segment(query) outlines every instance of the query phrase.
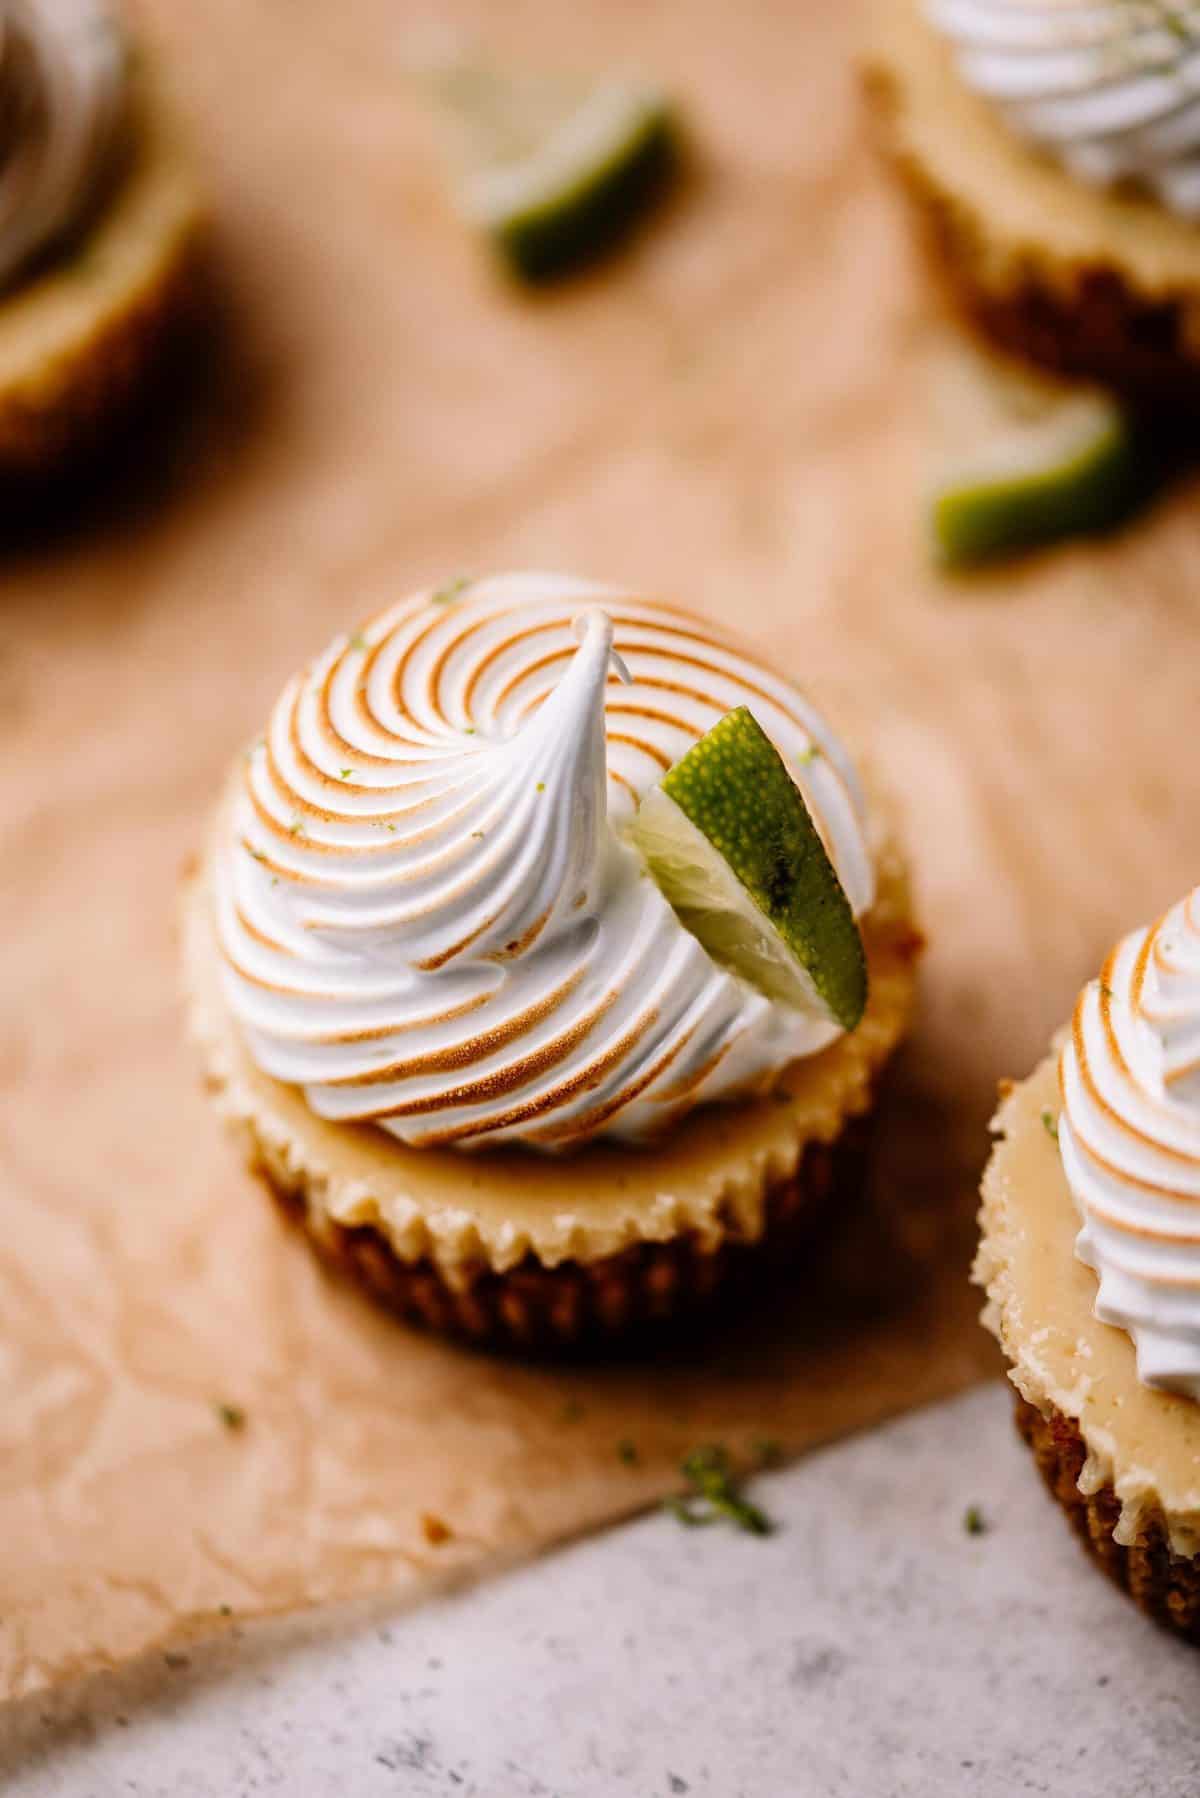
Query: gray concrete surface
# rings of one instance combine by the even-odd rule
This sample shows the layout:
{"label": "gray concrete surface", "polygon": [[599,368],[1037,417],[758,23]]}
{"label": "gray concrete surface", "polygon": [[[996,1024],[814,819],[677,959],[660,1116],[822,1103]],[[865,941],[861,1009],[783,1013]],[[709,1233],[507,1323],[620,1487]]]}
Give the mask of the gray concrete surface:
{"label": "gray concrete surface", "polygon": [[[1011,1798],[1025,1792],[1096,1798],[1194,1798],[1200,1790],[1200,1656],[1155,1630],[1085,1562],[1012,1433],[1006,1391],[989,1386],[759,1480],[756,1490],[781,1527],[765,1541],[721,1529],[690,1531],[659,1514],[458,1594],[400,1614],[384,1606],[253,1631],[188,1653],[186,1665],[152,1661],[0,1718],[0,1772],[15,1798],[231,1798],[276,1791],[308,1798],[701,1798]],[[970,1535],[963,1517],[978,1503],[987,1531]]]}

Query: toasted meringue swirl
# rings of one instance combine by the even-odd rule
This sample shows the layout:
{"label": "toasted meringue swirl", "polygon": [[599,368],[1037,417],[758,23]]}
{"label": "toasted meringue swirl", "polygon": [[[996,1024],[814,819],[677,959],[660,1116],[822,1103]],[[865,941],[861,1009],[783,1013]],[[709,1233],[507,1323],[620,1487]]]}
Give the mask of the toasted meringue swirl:
{"label": "toasted meringue swirl", "polygon": [[320,1117],[376,1123],[411,1145],[476,1145],[512,1140],[554,1151],[600,1135],[638,1140],[700,1103],[764,1088],[788,1064],[825,1046],[838,1032],[827,1022],[773,1002],[715,964],[670,908],[622,833],[642,794],[728,709],[748,704],[794,770],[857,914],[870,907],[875,887],[862,795],[844,750],[806,699],[709,625],[670,607],[576,580],[524,574],[483,580],[441,595],[418,594],[332,646],[285,688],[224,821],[214,875],[227,998],[261,1070],[301,1088]]}
{"label": "toasted meringue swirl", "polygon": [[81,220],[111,164],[125,113],[126,65],[123,40],[112,9],[101,0],[0,0],[0,289],[22,273],[32,258],[68,233]]}
{"label": "toasted meringue swirl", "polygon": [[1059,1065],[1063,1104],[1058,1130],[1061,1158],[1082,1221],[1075,1252],[1098,1276],[1095,1316],[1126,1330],[1134,1339],[1140,1376],[1144,1383],[1200,1398],[1200,887],[1151,927],[1128,935],[1110,955],[1099,978],[1081,994]]}
{"label": "toasted meringue swirl", "polygon": [[928,17],[951,42],[962,79],[976,93],[999,108],[1015,133],[1055,157],[1079,178],[1100,186],[1129,181],[1148,190],[1172,210],[1186,217],[1200,216],[1200,7],[1195,0],[925,0]]}

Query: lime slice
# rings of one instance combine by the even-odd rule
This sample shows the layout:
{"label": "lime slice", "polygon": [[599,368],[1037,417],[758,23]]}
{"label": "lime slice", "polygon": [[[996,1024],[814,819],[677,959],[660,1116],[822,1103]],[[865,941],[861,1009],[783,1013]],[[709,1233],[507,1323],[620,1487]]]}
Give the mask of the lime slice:
{"label": "lime slice", "polygon": [[1138,484],[1131,423],[1111,393],[1091,386],[1068,385],[978,352],[965,343],[944,349],[935,362],[931,386],[939,441],[939,463],[930,487],[930,521],[937,557],[949,565],[965,565],[1071,535],[1099,530],[1117,523],[1135,500]]}
{"label": "lime slice", "polygon": [[456,115],[463,135],[465,169],[459,190],[460,205],[468,219],[486,232],[516,275],[530,281],[547,279],[596,256],[612,244],[659,191],[675,160],[676,136],[666,99],[654,88],[614,79],[589,80],[513,75],[462,64],[443,73],[436,86],[442,100]]}
{"label": "lime slice", "polygon": [[711,956],[776,1001],[853,1029],[862,1016],[867,994],[867,971],[861,938],[848,900],[805,804],[780,755],[747,708],[739,707],[720,721],[644,796],[630,833],[664,895]]}

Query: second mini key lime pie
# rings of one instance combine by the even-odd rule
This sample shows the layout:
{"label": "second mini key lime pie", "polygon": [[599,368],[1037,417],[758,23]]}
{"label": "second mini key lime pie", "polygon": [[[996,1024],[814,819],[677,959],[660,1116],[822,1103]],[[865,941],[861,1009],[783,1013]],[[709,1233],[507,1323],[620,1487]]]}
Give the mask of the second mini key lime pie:
{"label": "second mini key lime pie", "polygon": [[145,392],[167,349],[201,300],[200,263],[205,211],[197,179],[166,115],[156,71],[136,50],[113,0],[4,0],[0,5],[0,477],[43,478],[101,441],[130,403]]}
{"label": "second mini key lime pie", "polygon": [[903,864],[868,806],[846,751],[816,708],[758,657],[700,618],[633,594],[564,578],[510,575],[415,595],[329,647],[285,687],[263,738],[232,777],[186,905],[186,954],[195,1020],[223,1108],[238,1123],[254,1166],[299,1213],[316,1245],[407,1316],[483,1340],[564,1344],[667,1317],[714,1291],[734,1264],[791,1228],[830,1188],[835,1146],[863,1112],[910,1013],[916,949]]}
{"label": "second mini key lime pie", "polygon": [[1080,997],[1061,1049],[1004,1099],[997,1122],[1001,1138],[985,1179],[977,1278],[988,1290],[985,1319],[1002,1343],[1018,1393],[1018,1423],[1052,1492],[1095,1559],[1152,1615],[1200,1642],[1200,893],[1198,888],[1154,925],[1124,937]]}
{"label": "second mini key lime pie", "polygon": [[868,57],[873,93],[882,103],[889,145],[919,205],[940,265],[974,319],[1004,345],[1045,364],[1171,403],[1200,394],[1200,12],[1192,0],[876,0],[877,27]]}

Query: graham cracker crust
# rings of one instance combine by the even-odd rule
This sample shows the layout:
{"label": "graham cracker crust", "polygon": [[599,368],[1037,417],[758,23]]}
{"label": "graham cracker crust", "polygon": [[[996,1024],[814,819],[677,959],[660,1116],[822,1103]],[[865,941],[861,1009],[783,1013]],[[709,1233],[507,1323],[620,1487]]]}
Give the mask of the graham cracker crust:
{"label": "graham cracker crust", "polygon": [[1171,1554],[1163,1521],[1150,1516],[1139,1531],[1138,1540],[1128,1547],[1113,1539],[1122,1508],[1110,1484],[1087,1496],[1077,1484],[1086,1458],[1086,1445],[1076,1422],[1052,1406],[1046,1416],[1017,1393],[1015,1404],[1015,1425],[1032,1452],[1044,1482],[1091,1558],[1149,1617],[1193,1643],[1200,1643],[1200,1557],[1186,1558]]}

